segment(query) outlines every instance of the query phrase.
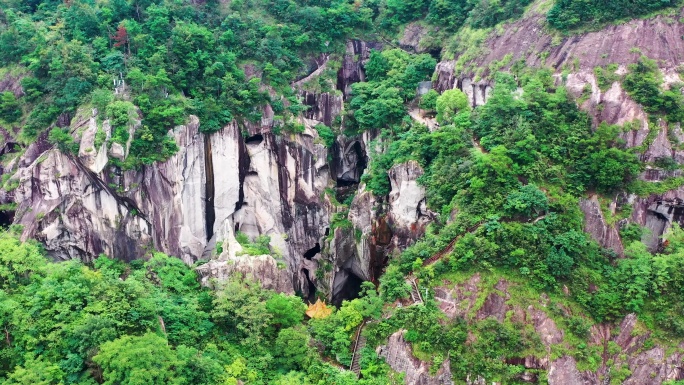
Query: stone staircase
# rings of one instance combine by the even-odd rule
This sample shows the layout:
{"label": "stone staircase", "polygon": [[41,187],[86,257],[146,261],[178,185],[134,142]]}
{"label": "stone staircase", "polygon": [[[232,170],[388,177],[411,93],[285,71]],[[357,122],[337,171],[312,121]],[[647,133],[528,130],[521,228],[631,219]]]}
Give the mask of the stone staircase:
{"label": "stone staircase", "polygon": [[421,295],[415,278],[411,276],[408,280],[411,287],[411,298],[414,304],[422,304],[424,303]]}
{"label": "stone staircase", "polygon": [[365,320],[359,327],[356,334],[354,342],[354,347],[350,366],[350,370],[356,374],[359,378],[361,369],[360,365],[360,361],[361,357],[360,352],[366,345],[366,337],[362,335],[362,330],[366,324]]}

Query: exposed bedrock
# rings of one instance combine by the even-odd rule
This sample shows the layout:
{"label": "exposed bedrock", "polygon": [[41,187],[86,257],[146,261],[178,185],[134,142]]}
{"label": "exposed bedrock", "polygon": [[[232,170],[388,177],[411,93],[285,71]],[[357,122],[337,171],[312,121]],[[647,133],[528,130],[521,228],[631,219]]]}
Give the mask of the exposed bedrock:
{"label": "exposed bedrock", "polygon": [[454,380],[453,382],[448,359],[445,361],[434,375],[430,375],[430,364],[422,361],[414,357],[411,345],[404,338],[405,330],[400,330],[390,336],[386,345],[378,347],[377,352],[379,356],[385,359],[392,368],[394,370],[405,374],[404,383],[408,385],[454,385]]}
{"label": "exposed bedrock", "polygon": [[[580,107],[589,113],[595,126],[603,122],[628,126],[619,134],[626,147],[638,148],[642,161],[652,163],[664,160],[684,163],[684,155],[680,143],[684,142],[684,132],[679,124],[667,124],[663,121],[651,122],[641,106],[630,98],[618,81],[600,88],[594,72],[594,67],[618,64],[617,74],[625,74],[630,63],[634,63],[643,55],[656,60],[663,74],[664,86],[668,87],[681,81],[677,68],[684,60],[684,24],[660,15],[646,20],[635,20],[598,31],[565,37],[558,41],[540,26],[544,15],[532,15],[512,23],[500,33],[492,33],[485,43],[486,49],[477,58],[465,63],[458,63],[459,57],[441,62],[437,65],[433,87],[439,91],[456,88],[461,89],[468,97],[472,106],[482,105],[494,85],[490,75],[490,63],[509,63],[501,67],[503,71],[521,60],[529,67],[553,67],[558,84],[563,84],[574,97],[581,102]],[[629,220],[608,225],[596,205],[591,199],[583,201],[581,205],[585,215],[585,230],[602,245],[621,255],[622,249],[618,228],[629,221],[648,228],[643,240],[653,252],[659,248],[661,235],[675,223],[684,224],[682,213],[684,190],[676,189],[662,194],[645,197],[618,197],[608,204],[612,210],[626,204],[634,206]],[[680,171],[669,171],[650,166],[639,178],[649,182],[657,182],[680,175]]]}
{"label": "exposed bedrock", "polygon": [[[614,251],[619,256],[624,256],[624,248],[618,230],[617,224],[613,223],[609,224],[604,215],[599,201],[597,195],[593,195],[585,199],[580,199],[580,208],[584,215],[584,231],[587,233],[603,247]],[[611,209],[615,208],[613,202],[611,202]]]}
{"label": "exposed bedrock", "polygon": [[[639,324],[636,315],[630,313],[618,324],[597,324],[590,328],[587,345],[600,349],[603,360],[595,370],[581,370],[575,358],[570,355],[554,356],[554,352],[566,345],[566,332],[556,324],[549,307],[550,299],[542,293],[537,300],[522,306],[518,301],[512,300],[516,285],[502,278],[494,283],[488,283],[478,273],[461,283],[453,284],[447,281],[435,288],[435,299],[439,308],[449,319],[462,318],[469,322],[493,318],[500,322],[512,322],[519,325],[529,325],[539,337],[544,348],[543,353],[521,357],[503,357],[507,363],[523,366],[527,370],[519,375],[522,382],[537,383],[537,370],[545,371],[549,384],[596,385],[610,382],[612,368],[627,367],[631,372],[623,384],[661,384],[667,381],[684,379],[684,373],[680,364],[683,357],[681,344],[675,348],[657,345],[648,347],[644,345],[651,335],[644,326]],[[416,379],[409,380],[409,371],[419,372],[423,364],[411,354],[411,345],[400,339],[401,331],[391,336],[387,346],[399,346],[407,354],[381,354],[395,370],[407,368],[407,384],[424,383]],[[561,317],[573,317],[572,311],[560,304]],[[469,382],[462,377],[454,382]],[[609,350],[610,344],[618,347]],[[480,384],[487,380],[479,378]],[[445,382],[424,382],[429,383],[449,383]]]}
{"label": "exposed bedrock", "polygon": [[341,91],[346,100],[351,93],[351,86],[353,83],[365,81],[365,76],[364,65],[369,58],[372,49],[381,49],[383,44],[374,42],[367,42],[359,40],[352,40],[347,42],[346,48],[346,52],[343,59],[341,68],[338,72],[337,84],[336,89]]}

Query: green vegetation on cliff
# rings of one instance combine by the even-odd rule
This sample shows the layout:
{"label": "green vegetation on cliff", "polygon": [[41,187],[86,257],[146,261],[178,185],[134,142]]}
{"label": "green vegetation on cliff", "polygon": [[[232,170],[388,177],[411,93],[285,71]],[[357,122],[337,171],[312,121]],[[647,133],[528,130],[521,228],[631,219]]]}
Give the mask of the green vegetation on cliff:
{"label": "green vegetation on cliff", "polygon": [[595,27],[603,25],[609,22],[628,19],[646,15],[655,11],[682,5],[681,0],[661,0],[657,1],[649,0],[611,0],[593,1],[571,0],[556,0],[547,17],[549,24],[555,28],[562,30],[568,30],[586,26],[591,27]]}
{"label": "green vegetation on cliff", "polygon": [[0,234],[0,328],[3,332],[0,342],[0,382],[7,384],[193,384],[236,384],[240,381],[251,384],[390,384],[388,367],[369,351],[366,362],[375,368],[367,380],[357,381],[353,374],[323,360],[312,343],[314,337],[325,344],[327,352],[336,353],[341,362],[348,364],[352,336],[363,319],[370,316],[378,317],[382,304],[371,284],[363,298],[346,303],[329,318],[303,323],[305,305],[299,297],[263,290],[256,283],[236,277],[212,290],[201,288],[195,271],[176,258],[156,253],[147,261],[135,261],[129,265],[101,256],[90,267],[76,261],[51,263],[44,256],[40,246],[34,242],[22,243],[9,231]]}

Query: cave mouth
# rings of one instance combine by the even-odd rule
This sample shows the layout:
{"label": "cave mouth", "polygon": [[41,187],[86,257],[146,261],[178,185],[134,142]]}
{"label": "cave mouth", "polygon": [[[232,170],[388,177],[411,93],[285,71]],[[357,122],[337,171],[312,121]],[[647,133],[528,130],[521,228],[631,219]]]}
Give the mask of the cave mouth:
{"label": "cave mouth", "polygon": [[308,301],[310,303],[314,303],[316,299],[316,290],[317,290],[315,285],[312,281],[309,276],[309,270],[304,268],[303,267],[302,271],[307,281],[308,289],[308,295],[304,299]]}
{"label": "cave mouth", "polygon": [[257,145],[261,143],[263,140],[263,135],[261,134],[255,134],[255,135],[248,137],[245,141],[246,144],[253,144]]}
{"label": "cave mouth", "polygon": [[343,178],[338,178],[337,181],[336,185],[338,188],[341,187],[350,187],[358,185],[359,182],[355,180],[351,180]]}
{"label": "cave mouth", "polygon": [[437,48],[431,49],[427,52],[429,53],[431,57],[435,58],[439,63],[440,59],[441,61],[442,49],[441,47]]}
{"label": "cave mouth", "polygon": [[349,301],[358,298],[360,298],[361,286],[364,280],[359,277],[349,270],[344,271],[347,275],[341,288],[333,295],[332,302],[334,306],[339,308],[345,300]]}
{"label": "cave mouth", "polygon": [[9,228],[10,225],[12,225],[14,218],[14,211],[0,211],[0,227],[3,228]]}
{"label": "cave mouth", "polygon": [[321,250],[320,243],[317,242],[315,246],[315,247],[312,248],[308,250],[304,253],[304,258],[308,260],[311,260],[316,254],[320,253]]}

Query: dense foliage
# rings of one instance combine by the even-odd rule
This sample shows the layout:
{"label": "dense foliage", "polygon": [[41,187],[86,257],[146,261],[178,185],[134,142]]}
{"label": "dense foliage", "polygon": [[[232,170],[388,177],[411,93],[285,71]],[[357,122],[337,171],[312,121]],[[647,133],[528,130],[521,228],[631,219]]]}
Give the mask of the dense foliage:
{"label": "dense foliage", "polygon": [[599,26],[608,22],[642,16],[666,8],[680,5],[682,1],[676,0],[661,0],[657,1],[647,0],[614,0],[592,1],[566,0],[557,0],[547,16],[548,23],[555,28],[562,30],[567,30],[585,26]]}
{"label": "dense foliage", "polygon": [[156,252],[148,262],[136,261],[129,265],[102,256],[90,267],[75,261],[54,264],[47,261],[39,245],[33,242],[21,243],[11,232],[0,233],[0,330],[4,331],[0,344],[0,381],[6,384],[237,384],[238,380],[253,384],[389,384],[387,366],[371,356],[375,372],[366,380],[358,381],[354,375],[323,361],[313,346],[313,336],[324,343],[330,352],[338,354],[342,362],[348,363],[351,340],[358,325],[367,317],[379,317],[382,303],[371,284],[363,298],[346,303],[329,318],[303,323],[306,307],[300,298],[261,289],[256,283],[235,278],[212,291],[199,287],[197,273],[179,260]]}
{"label": "dense foliage", "polygon": [[[177,146],[166,133],[174,126],[183,123],[190,112],[199,116],[203,132],[214,132],[231,121],[259,121],[264,104],[270,103],[278,121],[285,125],[303,109],[289,83],[309,71],[309,61],[321,54],[339,52],[352,31],[370,28],[372,10],[343,0],[316,2],[274,1],[235,1],[225,6],[214,1],[196,3],[167,1],[139,3],[113,0],[101,2],[78,1],[65,3],[3,0],[0,4],[0,66],[24,66],[31,72],[22,81],[29,115],[21,122],[21,110],[11,93],[0,94],[0,118],[7,123],[21,123],[23,139],[32,140],[61,116],[69,121],[81,104],[90,103],[100,110],[100,119],[114,119],[112,142],[126,143],[129,129],[142,119],[132,139],[130,155],[123,166],[129,168],[165,159],[177,151]],[[264,84],[274,91],[269,94],[264,88]]]}

